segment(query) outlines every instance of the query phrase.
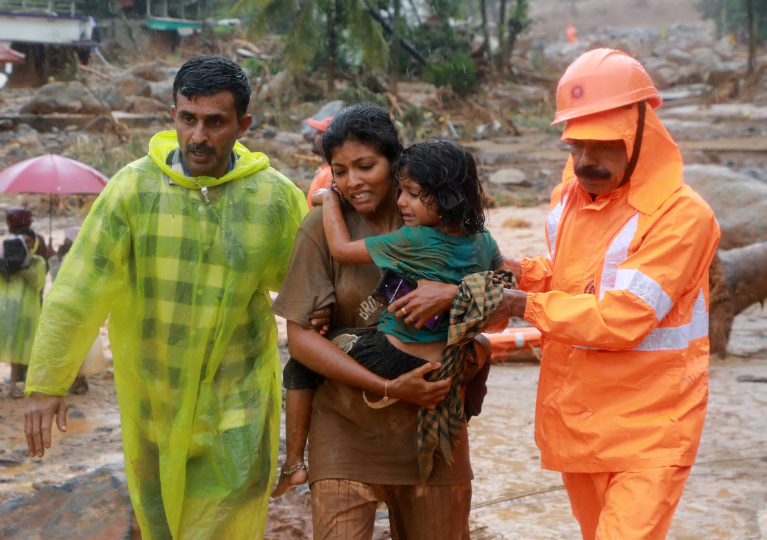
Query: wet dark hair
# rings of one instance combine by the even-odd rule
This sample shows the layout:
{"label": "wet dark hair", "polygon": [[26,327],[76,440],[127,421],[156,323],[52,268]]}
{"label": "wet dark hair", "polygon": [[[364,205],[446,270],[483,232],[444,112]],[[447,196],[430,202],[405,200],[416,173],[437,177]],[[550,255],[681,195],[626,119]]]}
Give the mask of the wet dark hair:
{"label": "wet dark hair", "polygon": [[479,179],[476,164],[472,154],[459,144],[441,140],[429,140],[424,142],[414,144],[403,151],[394,168],[395,180],[399,182],[411,177],[421,188],[421,201],[426,205],[433,205],[447,228],[455,231],[459,230],[467,236],[484,232],[486,206],[483,189]]}
{"label": "wet dark hair", "polygon": [[389,113],[386,109],[367,103],[363,103],[346,107],[339,112],[330,123],[322,139],[322,150],[329,164],[332,160],[333,151],[347,141],[351,141],[370,144],[393,165],[404,148],[396,127],[392,121]]}
{"label": "wet dark hair", "polygon": [[251,88],[247,77],[239,65],[225,58],[214,56],[199,55],[189,60],[179,69],[174,80],[173,87],[173,97],[174,105],[177,105],[177,97],[179,93],[188,98],[196,96],[210,96],[224,90],[232,92],[238,119],[246,114],[251,95]]}
{"label": "wet dark hair", "polygon": [[17,229],[15,234],[17,235],[15,236],[26,236],[30,237],[34,240],[36,240],[37,236],[35,232],[29,227],[22,227],[18,229]]}

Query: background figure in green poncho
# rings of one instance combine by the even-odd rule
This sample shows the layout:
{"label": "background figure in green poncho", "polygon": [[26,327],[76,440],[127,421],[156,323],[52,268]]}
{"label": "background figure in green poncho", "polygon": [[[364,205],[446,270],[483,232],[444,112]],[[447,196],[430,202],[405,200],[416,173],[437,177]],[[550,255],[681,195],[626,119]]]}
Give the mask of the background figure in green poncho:
{"label": "background figure in green poncho", "polygon": [[45,301],[25,391],[33,398],[26,412],[25,429],[31,455],[41,456],[50,444],[50,428],[54,414],[60,429],[67,409],[63,397],[108,313],[128,485],[144,540],[186,539],[253,539],[263,535],[270,486],[276,473],[281,397],[275,318],[270,314],[269,290],[278,290],[287,271],[295,234],[307,209],[303,194],[287,179],[269,167],[268,157],[235,144],[252,122],[246,112],[250,96],[249,82],[239,66],[222,58],[200,56],[187,61],[175,77],[173,114],[177,131],[160,133],[150,140],[149,155],[117,172],[93,206]]}
{"label": "background figure in green poncho", "polygon": [[40,314],[40,293],[45,284],[46,266],[43,258],[35,254],[37,241],[36,235],[28,228],[17,230],[17,234],[25,240],[31,256],[29,266],[9,275],[0,274],[0,362],[10,363],[12,367],[10,383],[10,397],[21,398],[24,394],[16,387],[22,367],[29,364],[30,357]]}

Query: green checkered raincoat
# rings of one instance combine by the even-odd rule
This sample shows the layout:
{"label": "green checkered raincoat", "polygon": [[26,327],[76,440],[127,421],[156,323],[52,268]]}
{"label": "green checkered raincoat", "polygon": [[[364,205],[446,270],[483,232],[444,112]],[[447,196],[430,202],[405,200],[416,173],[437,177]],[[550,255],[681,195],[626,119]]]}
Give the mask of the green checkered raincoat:
{"label": "green checkered raincoat", "polygon": [[46,267],[44,259],[38,256],[32,256],[30,266],[10,276],[0,274],[0,362],[28,365],[31,353],[40,314],[40,292],[45,284]]}
{"label": "green checkered raincoat", "polygon": [[207,188],[207,203],[199,186],[180,173],[169,157],[178,145],[175,132],[162,132],[150,140],[149,155],[118,172],[94,204],[45,302],[25,391],[64,395],[107,314],[111,314],[109,326],[129,488],[144,540],[177,539],[254,539],[263,533],[270,487],[275,475],[280,423],[281,396],[276,324],[270,310],[269,290],[278,290],[288,269],[295,234],[307,210],[304,196],[290,181],[269,167],[268,157],[236,145],[238,158],[233,169],[220,179],[196,177],[194,181]]}

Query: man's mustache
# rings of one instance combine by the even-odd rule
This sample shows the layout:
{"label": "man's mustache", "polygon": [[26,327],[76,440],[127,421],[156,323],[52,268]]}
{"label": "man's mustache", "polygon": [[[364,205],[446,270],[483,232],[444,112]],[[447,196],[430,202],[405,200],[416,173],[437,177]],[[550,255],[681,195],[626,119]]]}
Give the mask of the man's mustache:
{"label": "man's mustache", "polygon": [[598,168],[594,166],[577,166],[573,169],[577,177],[589,179],[594,180],[608,180],[612,178],[612,174],[607,170]]}
{"label": "man's mustache", "polygon": [[197,152],[204,153],[212,155],[215,155],[216,149],[213,147],[206,144],[199,145],[199,144],[191,142],[186,145],[186,150],[189,152]]}

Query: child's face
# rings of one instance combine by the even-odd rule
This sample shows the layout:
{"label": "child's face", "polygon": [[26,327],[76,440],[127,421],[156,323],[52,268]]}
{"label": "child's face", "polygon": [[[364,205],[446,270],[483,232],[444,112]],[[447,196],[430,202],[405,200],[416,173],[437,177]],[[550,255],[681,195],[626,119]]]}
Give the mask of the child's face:
{"label": "child's face", "polygon": [[436,210],[432,205],[425,205],[421,199],[422,188],[412,178],[403,173],[404,178],[400,181],[399,186],[401,190],[397,203],[406,226],[411,227],[419,226],[434,227],[441,224],[441,219]]}
{"label": "child's face", "polygon": [[20,237],[24,239],[27,246],[29,252],[31,253],[34,248],[35,240],[36,239],[28,235],[23,235]]}

